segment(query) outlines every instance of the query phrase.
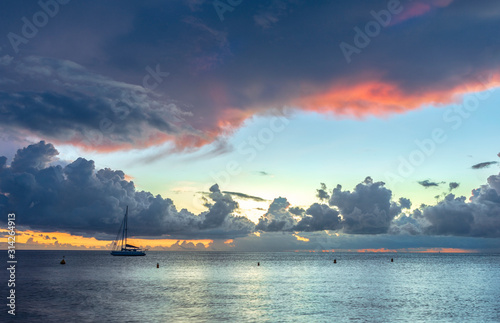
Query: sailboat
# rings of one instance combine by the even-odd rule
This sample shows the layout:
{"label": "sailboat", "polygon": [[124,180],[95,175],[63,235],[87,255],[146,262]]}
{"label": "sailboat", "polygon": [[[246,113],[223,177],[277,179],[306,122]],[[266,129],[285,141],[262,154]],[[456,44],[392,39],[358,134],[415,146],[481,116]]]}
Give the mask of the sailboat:
{"label": "sailboat", "polygon": [[128,244],[127,245],[128,223],[128,207],[127,205],[125,215],[115,240],[113,243],[113,250],[111,251],[111,255],[116,256],[146,256],[145,251],[144,251],[138,247]]}

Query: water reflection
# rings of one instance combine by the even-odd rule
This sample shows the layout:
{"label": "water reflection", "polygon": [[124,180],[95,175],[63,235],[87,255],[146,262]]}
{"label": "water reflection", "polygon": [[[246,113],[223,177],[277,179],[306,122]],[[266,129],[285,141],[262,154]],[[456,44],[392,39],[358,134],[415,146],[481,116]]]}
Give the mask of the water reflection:
{"label": "water reflection", "polygon": [[108,253],[90,252],[66,252],[67,265],[59,265],[61,255],[56,252],[19,252],[24,261],[19,273],[18,300],[20,321],[70,321],[95,322],[138,321],[212,322],[225,321],[247,322],[262,321],[343,321],[350,320],[373,321],[419,320],[470,321],[500,321],[500,257],[491,255],[387,254],[247,253],[150,252],[147,257],[110,257]]}

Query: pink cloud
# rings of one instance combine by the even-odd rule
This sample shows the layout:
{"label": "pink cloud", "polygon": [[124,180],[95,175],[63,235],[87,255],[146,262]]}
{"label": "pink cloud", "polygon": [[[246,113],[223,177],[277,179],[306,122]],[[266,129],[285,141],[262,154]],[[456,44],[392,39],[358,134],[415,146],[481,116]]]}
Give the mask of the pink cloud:
{"label": "pink cloud", "polygon": [[455,0],[428,0],[426,1],[421,1],[413,2],[404,7],[403,11],[399,15],[395,16],[391,24],[392,25],[398,24],[404,21],[427,14],[429,12],[438,8],[443,8],[448,6]]}

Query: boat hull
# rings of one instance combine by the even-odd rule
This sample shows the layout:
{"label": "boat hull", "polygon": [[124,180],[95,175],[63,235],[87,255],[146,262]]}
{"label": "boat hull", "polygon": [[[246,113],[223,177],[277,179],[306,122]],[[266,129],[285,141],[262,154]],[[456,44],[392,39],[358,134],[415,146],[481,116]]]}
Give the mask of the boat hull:
{"label": "boat hull", "polygon": [[145,252],[141,251],[112,251],[111,254],[113,256],[144,256],[146,255]]}

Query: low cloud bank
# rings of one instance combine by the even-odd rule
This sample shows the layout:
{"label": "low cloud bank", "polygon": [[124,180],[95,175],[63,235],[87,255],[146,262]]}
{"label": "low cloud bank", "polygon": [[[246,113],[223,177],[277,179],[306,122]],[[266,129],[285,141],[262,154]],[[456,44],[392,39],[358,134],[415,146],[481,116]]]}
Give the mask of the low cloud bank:
{"label": "low cloud bank", "polygon": [[19,150],[9,166],[6,157],[0,157],[0,213],[15,212],[20,214],[19,224],[38,230],[64,231],[75,234],[92,235],[115,234],[123,215],[125,207],[129,206],[131,227],[135,236],[165,237],[185,239],[228,239],[246,236],[254,232],[305,232],[330,231],[351,235],[425,235],[492,238],[500,238],[500,174],[490,176],[486,184],[472,191],[471,199],[449,193],[459,186],[456,182],[449,183],[448,195],[436,205],[423,205],[410,211],[412,204],[410,199],[404,197],[394,202],[392,193],[383,182],[376,182],[369,176],[351,191],[345,190],[338,184],[331,192],[323,182],[316,195],[320,202],[306,208],[292,207],[285,197],[279,197],[273,200],[265,214],[261,216],[257,224],[240,215],[238,202],[232,197],[257,200],[263,199],[243,193],[221,191],[217,183],[210,187],[205,206],[207,210],[199,214],[194,214],[185,209],[178,210],[171,199],[143,191],[137,191],[132,181],[126,180],[124,172],[107,168],[96,170],[93,161],[80,158],[64,166],[56,165],[58,152],[52,144],[42,141]]}

